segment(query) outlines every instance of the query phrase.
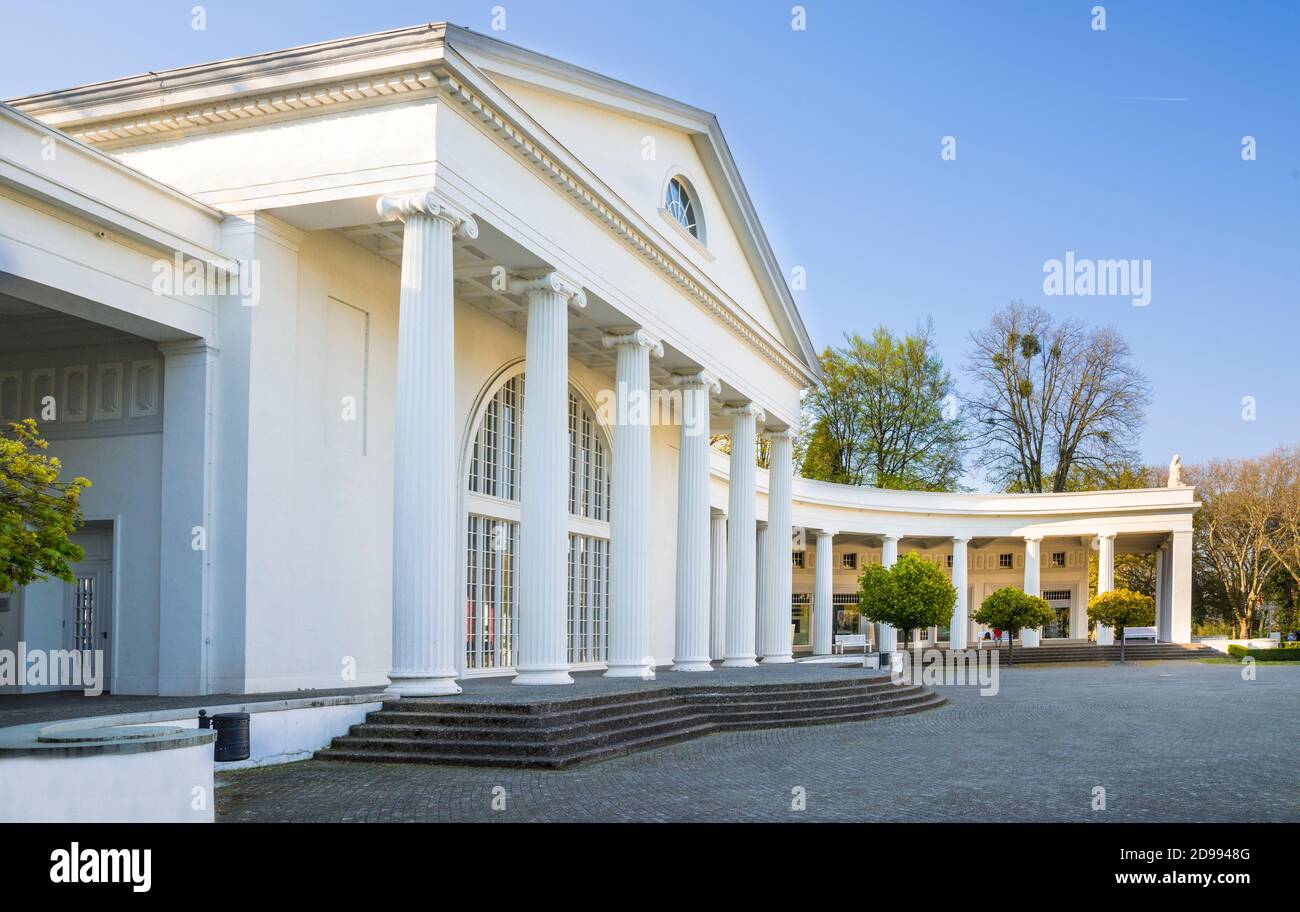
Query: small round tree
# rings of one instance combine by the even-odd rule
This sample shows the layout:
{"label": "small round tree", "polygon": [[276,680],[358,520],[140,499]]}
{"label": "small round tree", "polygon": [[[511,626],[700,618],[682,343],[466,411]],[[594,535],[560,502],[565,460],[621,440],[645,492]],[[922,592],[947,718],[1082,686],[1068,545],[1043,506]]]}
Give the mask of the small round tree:
{"label": "small round tree", "polygon": [[1120,641],[1121,651],[1120,662],[1124,663],[1124,629],[1129,626],[1148,626],[1154,624],[1155,604],[1153,597],[1122,588],[1090,597],[1088,605],[1088,616],[1095,624],[1108,626],[1114,628]]}
{"label": "small round tree", "polygon": [[[914,551],[898,559],[891,568],[871,564],[859,576],[860,591],[859,612],[871,622],[887,624],[903,631],[906,643],[912,630],[940,625],[950,620],[957,596],[956,590],[939,567],[920,558]],[[888,661],[888,654],[882,654],[882,666]]]}
{"label": "small round tree", "polygon": [[39,435],[35,420],[9,423],[7,430],[0,426],[0,592],[8,592],[16,586],[23,586],[45,576],[72,582],[74,578],[70,565],[83,559],[83,550],[68,538],[83,522],[79,501],[80,493],[91,484],[81,476],[68,481],[60,480],[61,466],[59,460],[43,454],[48,445]]}
{"label": "small round tree", "polygon": [[986,626],[1007,630],[1009,634],[1009,665],[1014,665],[1014,631],[1027,628],[1035,629],[1051,622],[1055,616],[1047,601],[1037,596],[1032,596],[1015,587],[1004,587],[990,594],[983,602],[973,619]]}

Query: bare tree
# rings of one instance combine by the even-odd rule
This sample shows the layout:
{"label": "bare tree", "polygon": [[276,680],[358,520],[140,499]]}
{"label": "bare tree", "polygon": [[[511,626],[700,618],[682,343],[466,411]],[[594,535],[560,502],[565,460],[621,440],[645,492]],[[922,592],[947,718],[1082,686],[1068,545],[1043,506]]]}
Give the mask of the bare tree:
{"label": "bare tree", "polygon": [[986,470],[990,480],[1008,489],[1034,492],[1067,490],[1081,472],[1107,474],[1136,460],[1133,444],[1143,425],[1151,384],[1133,362],[1127,342],[1112,328],[1089,329],[1076,320],[1057,321],[1044,310],[1014,302],[995,315],[987,327],[971,335],[972,347],[967,366],[975,389],[965,401],[977,447],[976,465]]}
{"label": "bare tree", "polygon": [[1300,589],[1300,447],[1281,447],[1262,458],[1270,464],[1267,471],[1275,477],[1275,488],[1277,492],[1277,505],[1271,537],[1271,548],[1279,566],[1291,579],[1296,586]]}
{"label": "bare tree", "polygon": [[1209,582],[1217,588],[1231,615],[1239,637],[1248,637],[1254,632],[1265,589],[1273,573],[1281,566],[1275,544],[1285,485],[1284,461],[1271,454],[1257,459],[1232,459],[1215,461],[1190,469],[1188,475],[1195,484],[1202,504],[1194,519],[1194,542],[1197,560],[1209,571]]}

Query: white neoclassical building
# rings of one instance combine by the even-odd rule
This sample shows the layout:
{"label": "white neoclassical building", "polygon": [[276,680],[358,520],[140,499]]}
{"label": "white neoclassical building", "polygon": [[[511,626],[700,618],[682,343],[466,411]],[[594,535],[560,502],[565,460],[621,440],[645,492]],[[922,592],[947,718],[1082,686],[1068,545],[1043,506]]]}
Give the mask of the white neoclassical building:
{"label": "white neoclassical building", "polygon": [[[1160,639],[1190,641],[1192,488],[1054,495],[926,494],[846,487],[793,478],[790,429],[797,426],[801,392],[817,380],[816,354],[713,114],[455,26],[434,24],[166,71],[13,100],[0,109],[0,415],[35,418],[68,472],[91,478],[76,585],[45,581],[0,597],[0,647],[104,649],[112,692],[190,694],[383,685],[408,696],[455,693],[466,676],[512,673],[519,684],[563,685],[577,668],[635,677],[789,661],[801,653],[828,654],[835,635],[864,631],[888,650],[894,633],[866,630],[854,609],[859,568],[914,550],[948,570],[960,595],[951,624],[927,637],[963,647],[977,635],[970,612],[991,588],[1015,584],[1048,597],[1059,619],[1022,639],[1087,637],[1088,557],[1097,549],[1101,589],[1111,586],[1116,552],[1157,553]],[[754,467],[758,434],[770,437],[771,472]],[[710,448],[710,434],[731,436],[730,457]]]}

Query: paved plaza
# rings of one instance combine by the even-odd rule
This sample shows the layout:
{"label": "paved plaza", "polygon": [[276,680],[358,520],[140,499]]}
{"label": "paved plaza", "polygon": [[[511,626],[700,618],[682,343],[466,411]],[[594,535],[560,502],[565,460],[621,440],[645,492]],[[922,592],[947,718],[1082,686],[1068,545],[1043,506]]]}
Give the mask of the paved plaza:
{"label": "paved plaza", "polygon": [[[565,821],[1298,821],[1300,811],[1300,667],[1259,667],[1255,681],[1243,681],[1238,665],[1178,661],[1003,669],[1000,694],[982,698],[975,687],[940,687],[950,704],[918,715],[839,725],[720,734],[567,771],[534,771],[311,761],[218,775],[218,821],[475,821],[484,822]],[[1095,787],[1105,788],[1105,811],[1093,811]],[[807,809],[793,810],[799,792]]]}

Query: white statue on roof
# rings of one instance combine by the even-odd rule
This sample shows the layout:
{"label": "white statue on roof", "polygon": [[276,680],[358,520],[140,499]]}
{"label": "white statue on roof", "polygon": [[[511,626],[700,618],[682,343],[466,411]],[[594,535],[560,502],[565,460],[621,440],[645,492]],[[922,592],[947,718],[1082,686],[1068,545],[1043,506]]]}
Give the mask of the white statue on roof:
{"label": "white statue on roof", "polygon": [[1182,472],[1181,467],[1180,456],[1175,453],[1169,465],[1169,471],[1167,485],[1169,487],[1178,487],[1183,486]]}

